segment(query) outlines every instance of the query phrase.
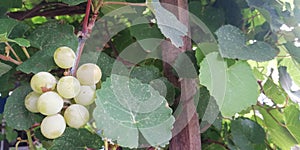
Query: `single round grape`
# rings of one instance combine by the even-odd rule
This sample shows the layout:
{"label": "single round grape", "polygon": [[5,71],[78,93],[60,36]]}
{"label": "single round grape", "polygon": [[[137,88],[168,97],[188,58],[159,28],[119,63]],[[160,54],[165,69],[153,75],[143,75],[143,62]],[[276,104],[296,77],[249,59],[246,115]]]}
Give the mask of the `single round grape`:
{"label": "single round grape", "polygon": [[37,93],[33,91],[29,93],[25,98],[25,105],[26,109],[30,111],[31,112],[35,113],[39,112],[37,107],[37,103],[38,99],[39,98],[41,94]]}
{"label": "single round grape", "polygon": [[54,90],[57,82],[56,78],[51,74],[47,72],[40,72],[36,74],[32,77],[30,83],[32,90],[36,92],[41,94],[41,93]]}
{"label": "single round grape", "polygon": [[60,47],[57,49],[56,50],[54,54],[54,60],[57,66],[61,67],[59,68],[67,69],[72,67],[75,61],[76,56],[74,52],[71,48],[67,47],[63,46],[65,47]]}
{"label": "single round grape", "polygon": [[46,138],[53,139],[60,137],[64,132],[66,127],[66,123],[63,116],[59,114],[56,114],[45,117],[42,121],[41,126],[41,132]]}
{"label": "single round grape", "polygon": [[65,76],[63,77],[58,81],[57,86],[57,90],[59,94],[63,97],[67,99],[73,98],[79,94],[80,90],[80,83],[75,77],[71,76]]}
{"label": "single round grape", "polygon": [[81,86],[80,91],[80,93],[75,97],[74,98],[75,102],[78,104],[80,104],[86,106],[92,104],[95,100],[95,89],[93,87],[89,86]]}
{"label": "single round grape", "polygon": [[93,85],[99,82],[102,76],[102,73],[100,68],[95,64],[89,63],[88,63],[81,65],[78,69],[76,75],[77,79],[79,80],[82,85]]}
{"label": "single round grape", "polygon": [[83,126],[88,122],[89,118],[89,113],[87,109],[83,106],[79,104],[73,104],[67,108],[64,113],[64,117],[66,121],[67,124],[71,127],[75,128],[79,128]]}
{"label": "single round grape", "polygon": [[60,112],[63,107],[64,102],[62,98],[56,92],[50,91],[49,92],[43,93],[39,98],[37,102],[37,107],[40,113],[44,114],[45,115],[52,115],[57,113]]}

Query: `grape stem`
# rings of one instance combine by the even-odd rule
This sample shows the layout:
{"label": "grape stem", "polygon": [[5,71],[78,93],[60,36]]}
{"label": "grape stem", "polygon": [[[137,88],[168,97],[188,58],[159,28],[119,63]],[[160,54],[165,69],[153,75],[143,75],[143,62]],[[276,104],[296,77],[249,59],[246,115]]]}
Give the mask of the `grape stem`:
{"label": "grape stem", "polygon": [[7,56],[0,54],[0,59],[2,60],[11,62],[17,65],[21,65],[19,64],[23,63],[16,60],[9,56]]}
{"label": "grape stem", "polygon": [[29,148],[31,150],[36,150],[36,149],[33,143],[31,134],[31,130],[29,129],[30,130],[26,130],[27,140],[28,140]]}
{"label": "grape stem", "polygon": [[97,4],[97,5],[93,11],[93,15],[89,22],[89,18],[92,2],[92,0],[88,0],[85,15],[85,17],[83,21],[83,28],[81,32],[79,32],[78,40],[79,42],[77,49],[75,62],[71,70],[71,74],[72,76],[76,76],[76,74],[81,56],[84,48],[85,43],[91,33],[98,16],[98,12],[100,8],[103,4],[103,0],[99,0]]}
{"label": "grape stem", "polygon": [[4,42],[9,49],[17,59],[19,62],[23,62],[21,60],[14,50],[8,42]]}
{"label": "grape stem", "polygon": [[26,47],[23,46],[21,47],[24,53],[29,60],[30,56],[26,48]]}

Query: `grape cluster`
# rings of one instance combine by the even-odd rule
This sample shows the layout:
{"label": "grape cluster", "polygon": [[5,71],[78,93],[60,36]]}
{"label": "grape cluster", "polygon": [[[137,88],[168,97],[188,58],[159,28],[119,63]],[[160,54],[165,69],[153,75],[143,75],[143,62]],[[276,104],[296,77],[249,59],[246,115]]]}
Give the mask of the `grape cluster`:
{"label": "grape cluster", "polygon": [[[51,73],[45,72],[39,72],[33,76],[30,82],[31,87],[33,91],[28,94],[25,98],[25,107],[31,112],[36,113],[40,113],[46,116],[42,121],[41,126],[41,133],[46,137],[50,139],[54,139],[61,136],[66,128],[66,124],[71,127],[75,128],[79,128],[84,126],[88,122],[89,118],[89,111],[85,106],[92,104],[95,100],[96,85],[101,79],[102,74],[101,70],[97,65],[90,63],[86,63],[79,67],[76,73],[76,77],[70,76],[64,76],[59,79],[55,78]],[[72,49],[68,47],[59,47],[54,54],[54,60],[57,66],[63,69],[68,69],[72,67],[75,61],[76,56]],[[75,104],[68,106],[64,111],[64,101],[69,101],[70,103],[73,99]]]}

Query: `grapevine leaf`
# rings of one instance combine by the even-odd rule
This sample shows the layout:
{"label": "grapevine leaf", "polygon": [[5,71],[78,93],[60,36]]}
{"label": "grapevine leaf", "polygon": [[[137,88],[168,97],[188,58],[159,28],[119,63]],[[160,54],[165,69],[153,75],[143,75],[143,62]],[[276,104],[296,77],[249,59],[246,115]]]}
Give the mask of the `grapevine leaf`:
{"label": "grapevine leaf", "polygon": [[25,36],[24,34],[32,28],[27,24],[24,22],[18,22],[18,23],[12,30],[9,35],[9,38],[12,39],[23,37]]}
{"label": "grapevine leaf", "polygon": [[[3,36],[7,38],[10,33],[14,27],[18,24],[18,22],[12,19],[0,19],[0,34],[4,34],[6,36]],[[1,35],[0,42],[2,41],[1,39],[3,38]]]}
{"label": "grapevine leaf", "polygon": [[205,128],[205,126],[213,124],[216,121],[217,117],[220,113],[221,112],[215,110],[219,110],[219,108],[217,104],[215,99],[211,96],[210,95],[209,91],[204,87],[201,87],[198,92],[200,92],[199,96],[197,97],[195,97],[195,102],[197,105],[197,111],[199,115],[198,115],[201,120],[200,128]]}
{"label": "grapevine leaf", "polygon": [[96,64],[98,60],[99,56],[101,52],[97,51],[83,51],[82,56],[81,55],[79,66],[81,66],[83,64],[88,63],[92,63]]}
{"label": "grapevine leaf", "polygon": [[23,38],[15,38],[17,39],[12,39],[14,40],[10,39],[7,41],[13,42],[19,45],[20,46],[29,47],[30,45],[30,41],[27,40]]}
{"label": "grapevine leaf", "polygon": [[16,7],[14,8],[22,7],[22,0],[1,0],[0,2],[0,6],[5,8],[9,8]]}
{"label": "grapevine leaf", "polygon": [[269,98],[275,102],[277,104],[284,104],[284,103],[286,100],[286,95],[284,94],[284,90],[279,86],[277,85],[269,78],[265,83],[263,87],[264,91],[264,94]]}
{"label": "grapevine leaf", "polygon": [[138,79],[130,79],[127,77],[113,74],[110,78],[107,78],[105,82],[103,82],[101,89],[96,92],[97,97],[95,102],[97,106],[94,111],[93,116],[96,122],[96,126],[103,132],[103,136],[108,138],[120,145],[125,147],[136,148],[142,146],[165,146],[171,138],[171,130],[175,119],[172,115],[172,111],[168,106],[166,100],[155,90],[150,85],[141,83]]}
{"label": "grapevine leaf", "polygon": [[[120,9],[120,8],[125,6],[120,5],[105,5],[101,8],[101,12],[104,14],[109,14],[109,13],[114,11],[115,10]],[[114,1],[123,2],[127,2],[124,0],[105,0],[108,1]]]}
{"label": "grapevine leaf", "polygon": [[252,121],[253,120],[238,118],[240,119],[234,120],[231,123],[231,131],[232,139],[235,145],[238,149],[248,150],[261,149],[265,149],[265,143],[264,141],[266,136],[265,133],[264,129],[258,124],[257,123]]}
{"label": "grapevine leaf", "polygon": [[13,142],[18,136],[17,132],[12,128],[8,126],[6,126],[5,129],[5,140],[6,138],[9,142]]}
{"label": "grapevine leaf", "polygon": [[4,85],[6,86],[1,86],[0,90],[1,96],[5,97],[11,90],[12,89],[15,87],[15,80],[16,80],[13,75],[15,73],[15,69],[12,69],[10,70],[6,73],[1,76],[0,79],[0,85]]}
{"label": "grapevine leaf", "polygon": [[62,2],[67,4],[70,5],[77,5],[81,3],[87,2],[87,0],[62,0]]}
{"label": "grapevine leaf", "polygon": [[150,81],[151,81],[160,77],[161,77],[161,75],[160,70],[156,67],[152,65],[153,66],[142,66],[134,67],[131,72],[130,76],[131,78],[135,78],[139,80],[143,83],[150,83]]}
{"label": "grapevine leaf", "polygon": [[218,8],[208,6],[206,7],[202,7],[201,1],[191,1],[189,4],[189,11],[201,19],[212,32],[216,31],[219,27],[225,23],[225,14],[223,10]]}
{"label": "grapevine leaf", "polygon": [[281,14],[282,6],[278,2],[274,1],[270,1],[252,0],[246,0],[246,1],[250,7],[253,7],[259,10],[262,15],[270,24],[272,28],[272,29],[276,31],[280,29],[281,25],[284,23],[281,18],[282,12]]}
{"label": "grapevine leaf", "polygon": [[291,105],[289,106],[285,109],[284,110],[284,114],[283,114],[287,129],[293,136],[298,142],[299,144],[300,140],[300,130],[299,125],[300,127],[300,122],[299,118],[300,116],[300,112],[299,107],[298,109],[295,105]]}
{"label": "grapevine leaf", "polygon": [[112,58],[105,53],[102,52],[102,54],[101,52],[98,58],[97,65],[101,68],[102,74],[102,80],[105,81],[107,77],[109,77],[111,73],[115,59]]}
{"label": "grapevine leaf", "polygon": [[0,77],[4,74],[8,72],[12,67],[6,64],[0,62]]}
{"label": "grapevine leaf", "polygon": [[262,115],[264,119],[263,120],[268,132],[267,132],[271,141],[282,149],[289,149],[293,146],[299,143],[299,129],[296,128],[300,125],[299,117],[299,113],[300,113],[299,109],[294,106],[295,105],[291,105],[284,109],[284,113],[281,113],[277,110],[273,110],[268,112],[267,110],[260,108],[259,111]]}
{"label": "grapevine leaf", "polygon": [[30,91],[31,93],[31,89],[29,85],[24,85],[26,86],[21,86],[15,90],[14,90],[12,94],[7,100],[4,110],[4,116],[6,119],[7,125],[15,129],[20,130],[26,130],[30,128],[34,123],[38,123],[41,121],[42,117],[41,115],[32,113],[28,111],[25,107],[24,100],[26,96]]}
{"label": "grapevine leaf", "polygon": [[[136,38],[137,42],[142,46],[144,50],[149,51],[153,51],[153,48],[156,48],[155,44],[150,40],[143,40],[146,39],[152,38],[159,39],[163,39],[163,36],[160,31],[156,25],[152,25],[149,23],[148,24],[142,22],[148,22],[145,18],[137,18],[134,22],[134,24],[138,24],[130,27],[130,32],[132,36]],[[138,23],[141,22],[143,23]]]}
{"label": "grapevine leaf", "polygon": [[248,107],[256,104],[259,93],[259,88],[255,78],[249,65],[245,62],[238,62],[234,64],[228,68],[226,62],[222,61],[218,53],[209,53],[200,65],[200,74],[199,76],[201,84],[207,87],[211,94],[216,100],[220,110],[223,116],[230,117]]}
{"label": "grapevine leaf", "polygon": [[169,105],[173,105],[173,103],[175,96],[176,92],[175,94],[175,88],[172,83],[168,81],[168,79],[164,77],[160,77],[160,78],[152,80],[150,83],[151,86],[160,93],[160,95],[165,97],[168,102]]}
{"label": "grapevine leaf", "polygon": [[260,41],[258,41],[252,44],[246,44],[246,38],[244,34],[237,28],[233,26],[229,25],[225,25],[220,28],[216,31],[216,34],[218,38],[219,46],[219,50],[221,54],[222,57],[227,58],[246,60],[250,59],[256,61],[262,62],[263,61],[267,61],[272,59],[277,55],[279,51],[273,48],[268,44],[264,42]]}
{"label": "grapevine leaf", "polygon": [[51,22],[43,25],[37,28],[28,38],[32,46],[40,49],[40,51],[36,52],[32,57],[17,67],[17,69],[26,73],[36,73],[42,71],[49,71],[52,69],[57,67],[54,62],[53,57],[54,52],[58,47],[63,46],[67,46],[75,50],[77,46],[77,39],[75,35],[74,34],[73,27],[69,25],[64,25],[53,22]]}
{"label": "grapevine leaf", "polygon": [[162,7],[159,1],[157,0],[146,0],[147,6],[154,14],[157,21],[158,27],[161,31],[163,35],[167,38],[169,38],[173,44],[177,47],[180,47],[184,45],[182,37],[186,36],[188,31],[188,28],[183,24],[179,21],[177,20],[176,16],[169,11]]}
{"label": "grapevine leaf", "polygon": [[103,146],[103,142],[101,138],[101,137],[96,134],[91,133],[91,132],[84,128],[76,129],[67,127],[62,136],[58,138],[53,141],[53,145],[50,148],[50,150],[60,150],[66,148],[71,150],[72,149],[85,149],[89,148],[94,149],[98,149],[102,147]]}
{"label": "grapevine leaf", "polygon": [[285,44],[285,46],[292,58],[298,63],[300,63],[300,48],[295,46],[293,43],[289,42]]}
{"label": "grapevine leaf", "polygon": [[291,100],[295,102],[300,103],[300,90],[296,91],[292,91],[291,89],[293,81],[292,80],[290,76],[287,72],[287,67],[285,67],[281,66],[281,68],[280,66],[278,70],[279,72],[279,81],[281,85],[284,90],[289,96]]}

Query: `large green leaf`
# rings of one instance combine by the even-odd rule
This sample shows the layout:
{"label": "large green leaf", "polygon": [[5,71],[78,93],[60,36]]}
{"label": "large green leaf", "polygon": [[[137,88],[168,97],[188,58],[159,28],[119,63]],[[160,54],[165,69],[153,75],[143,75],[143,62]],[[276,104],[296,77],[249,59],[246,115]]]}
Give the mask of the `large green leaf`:
{"label": "large green leaf", "polygon": [[107,81],[103,83],[101,89],[97,90],[96,107],[93,114],[98,129],[102,130],[103,134],[102,136],[110,139],[120,145],[126,147],[135,148],[145,146],[165,146],[172,137],[171,130],[175,119],[172,115],[172,111],[163,97],[149,85],[141,83],[139,80],[133,79],[130,80],[128,77],[117,75],[113,75],[105,80]]}
{"label": "large green leaf", "polygon": [[86,129],[84,128],[77,129],[71,128],[66,128],[66,129],[61,137],[58,138],[53,141],[53,145],[50,148],[50,150],[59,150],[63,149],[76,150],[74,149],[83,150],[88,148],[95,149],[99,149],[103,146],[103,142],[101,138],[101,137],[96,134],[92,133]]}
{"label": "large green leaf", "polygon": [[0,42],[4,42],[7,41],[8,36],[14,27],[18,24],[17,21],[16,21],[12,19],[0,19]]}
{"label": "large green leaf", "polygon": [[267,110],[260,108],[259,110],[262,115],[264,119],[263,120],[265,125],[267,129],[268,136],[272,142],[284,150],[288,150],[293,146],[294,146],[300,142],[299,139],[300,133],[298,128],[300,124],[299,115],[300,111],[299,110],[296,106],[291,105],[284,109],[284,113],[282,113],[275,109],[268,112]]}
{"label": "large green leaf", "polygon": [[160,0],[146,0],[147,6],[154,14],[157,21],[158,27],[161,31],[164,36],[170,39],[173,44],[177,47],[180,47],[184,45],[182,36],[183,37],[187,35],[188,29],[186,26],[179,21],[177,19],[175,15],[163,7],[161,5],[159,1]]}
{"label": "large green leaf", "polygon": [[253,120],[238,118],[240,119],[234,120],[231,123],[231,131],[232,139],[235,145],[238,149],[245,150],[249,150],[264,149],[266,148],[265,143],[264,141],[266,136],[265,133],[264,129],[258,124],[257,123],[252,121]]}
{"label": "large green leaf", "polygon": [[12,67],[6,64],[0,62],[0,77],[4,74],[8,72]]}
{"label": "large green leaf", "polygon": [[57,67],[54,62],[53,57],[54,52],[58,47],[63,46],[67,46],[73,49],[74,50],[76,50],[77,44],[78,42],[76,37],[74,34],[74,29],[72,26],[64,24],[59,24],[55,22],[50,22],[39,27],[35,30],[32,33],[28,38],[28,39],[33,47],[39,48],[41,50],[36,53],[29,59],[16,68],[16,69],[27,73],[36,73],[42,71],[48,71],[52,69]]}
{"label": "large green leaf", "polygon": [[219,27],[225,23],[225,14],[223,9],[209,6],[205,7],[202,6],[201,1],[192,1],[190,2],[189,3],[189,11],[201,19],[205,24],[212,32],[216,31]]}
{"label": "large green leaf", "polygon": [[4,111],[4,116],[6,120],[8,126],[18,130],[26,130],[30,128],[34,123],[38,123],[41,121],[42,117],[41,115],[32,113],[28,111],[25,107],[24,100],[26,96],[30,91],[31,93],[31,89],[29,85],[25,85],[27,86],[21,86],[15,90],[14,90],[12,94],[7,100]]}
{"label": "large green leaf", "polygon": [[211,94],[216,100],[220,110],[223,116],[230,117],[248,107],[256,104],[259,93],[259,88],[255,78],[249,65],[245,62],[238,62],[228,68],[226,62],[225,63],[217,53],[209,53],[200,65],[200,74],[199,76],[201,84],[207,87]]}
{"label": "large green leaf", "polygon": [[216,34],[218,38],[219,46],[219,50],[223,58],[228,58],[246,60],[252,60],[261,62],[263,61],[267,61],[272,59],[277,55],[279,51],[275,49],[268,44],[264,42],[260,41],[255,42],[252,44],[247,44],[247,40],[245,36],[242,31],[235,27],[230,25],[226,25],[219,28],[216,32]]}

